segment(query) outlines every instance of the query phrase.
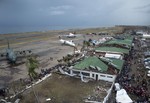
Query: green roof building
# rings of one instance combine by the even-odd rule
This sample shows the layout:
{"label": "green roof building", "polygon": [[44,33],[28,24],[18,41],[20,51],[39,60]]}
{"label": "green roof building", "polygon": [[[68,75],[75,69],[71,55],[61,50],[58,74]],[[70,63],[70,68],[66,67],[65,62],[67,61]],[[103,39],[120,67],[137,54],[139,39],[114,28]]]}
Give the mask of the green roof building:
{"label": "green roof building", "polygon": [[108,67],[105,63],[98,58],[99,57],[93,56],[95,57],[88,57],[83,60],[75,65],[74,67],[75,69],[84,70],[85,68],[94,67],[95,69],[95,66],[97,70],[101,72],[103,72],[107,71]]}
{"label": "green roof building", "polygon": [[[110,60],[106,60],[103,58],[104,59],[100,58],[99,58],[95,56],[89,56],[91,57],[87,57],[83,59],[83,60],[79,62],[75,65],[69,69],[69,75],[74,76],[80,77],[83,82],[86,82],[86,79],[83,78],[88,78],[94,80],[92,79],[97,80],[102,80],[110,82],[113,82],[114,81],[116,77],[116,73],[114,73],[115,72],[119,71],[119,69],[120,71],[123,65],[123,62],[121,60],[111,59],[111,62],[107,62]],[[108,71],[108,70],[112,68],[113,69],[113,73],[112,74],[112,70]],[[109,65],[111,65],[115,67],[116,68],[113,68]]]}
{"label": "green roof building", "polygon": [[132,46],[133,37],[129,37],[122,40],[118,39],[116,39],[112,40],[105,43],[103,44],[113,44],[124,45],[129,48]]}

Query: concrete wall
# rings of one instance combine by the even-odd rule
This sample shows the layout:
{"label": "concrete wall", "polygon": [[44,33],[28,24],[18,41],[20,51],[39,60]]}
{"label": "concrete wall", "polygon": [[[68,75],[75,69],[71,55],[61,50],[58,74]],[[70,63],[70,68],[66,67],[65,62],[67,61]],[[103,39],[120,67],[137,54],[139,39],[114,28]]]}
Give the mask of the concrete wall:
{"label": "concrete wall", "polygon": [[[116,76],[117,75],[112,75],[100,73],[91,71],[87,71],[74,69],[70,69],[70,74],[77,74],[79,77],[81,72],[83,75],[83,77],[84,77],[96,80],[102,80],[110,82],[113,82],[115,80]],[[84,75],[85,73],[88,75]]]}
{"label": "concrete wall", "polygon": [[112,93],[113,87],[115,82],[115,80],[112,84],[110,89],[108,90],[107,95],[104,99],[102,103],[109,103],[109,100]]}

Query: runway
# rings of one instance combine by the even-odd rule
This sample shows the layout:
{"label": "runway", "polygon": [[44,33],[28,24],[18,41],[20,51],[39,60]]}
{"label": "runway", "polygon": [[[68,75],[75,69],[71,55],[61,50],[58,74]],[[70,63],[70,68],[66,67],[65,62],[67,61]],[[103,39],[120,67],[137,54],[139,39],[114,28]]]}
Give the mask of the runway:
{"label": "runway", "polygon": [[[27,38],[22,41],[20,39],[20,41],[21,42],[15,42],[18,41],[19,41],[19,40],[16,40],[14,43],[11,43],[11,46],[14,46],[24,44],[35,42],[42,41],[55,38],[57,37],[53,37],[47,38],[49,37],[45,37],[41,38],[37,38],[36,40],[31,40],[33,39],[29,40]],[[0,45],[0,49],[1,48],[7,47],[7,44],[3,45]]]}

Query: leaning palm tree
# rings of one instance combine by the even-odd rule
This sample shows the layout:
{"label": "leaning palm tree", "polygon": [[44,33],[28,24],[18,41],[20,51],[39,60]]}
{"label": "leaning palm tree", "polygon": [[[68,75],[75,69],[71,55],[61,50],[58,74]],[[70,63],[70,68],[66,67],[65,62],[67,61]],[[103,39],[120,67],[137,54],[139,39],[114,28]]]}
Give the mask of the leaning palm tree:
{"label": "leaning palm tree", "polygon": [[89,41],[85,41],[84,39],[83,44],[81,50],[81,51],[85,50],[86,47],[88,49],[90,45],[90,42]]}
{"label": "leaning palm tree", "polygon": [[39,63],[36,58],[35,56],[31,56],[27,58],[26,67],[27,65],[28,70],[28,74],[31,80],[33,80],[36,76],[37,78],[37,73],[35,72],[35,68],[36,70],[39,66]]}

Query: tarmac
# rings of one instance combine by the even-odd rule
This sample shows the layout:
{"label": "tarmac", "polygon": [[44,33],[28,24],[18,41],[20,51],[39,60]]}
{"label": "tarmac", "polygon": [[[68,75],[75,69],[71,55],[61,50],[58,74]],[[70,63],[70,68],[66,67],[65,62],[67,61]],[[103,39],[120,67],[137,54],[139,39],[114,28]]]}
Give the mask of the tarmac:
{"label": "tarmac", "polygon": [[[37,34],[28,34],[22,33],[24,34],[16,34],[10,35],[12,34],[1,35],[0,39],[0,54],[3,53],[5,53],[5,51],[7,47],[7,40],[3,38],[6,38],[6,35],[8,35],[7,38],[8,39],[10,43],[10,47],[15,51],[31,50],[33,54],[38,55],[38,59],[40,63],[40,66],[38,70],[37,68],[37,72],[39,72],[42,70],[40,69],[49,68],[54,66],[59,63],[56,61],[71,52],[73,52],[74,48],[71,48],[73,47],[63,45],[63,47],[59,41],[59,33],[49,34],[45,33]],[[6,84],[19,79],[22,78],[28,78],[28,72],[27,68],[25,64],[26,60],[26,58],[22,58],[17,60],[18,65],[16,66],[11,66],[8,62],[7,60],[0,59],[0,84]],[[77,44],[77,48],[80,49],[84,40],[86,39],[87,40],[90,38],[95,39],[97,40],[99,36],[83,36],[85,34],[83,34],[78,36],[75,38],[67,38],[63,37],[63,39],[68,40],[72,40]],[[53,60],[50,60],[50,58],[53,58]]]}

